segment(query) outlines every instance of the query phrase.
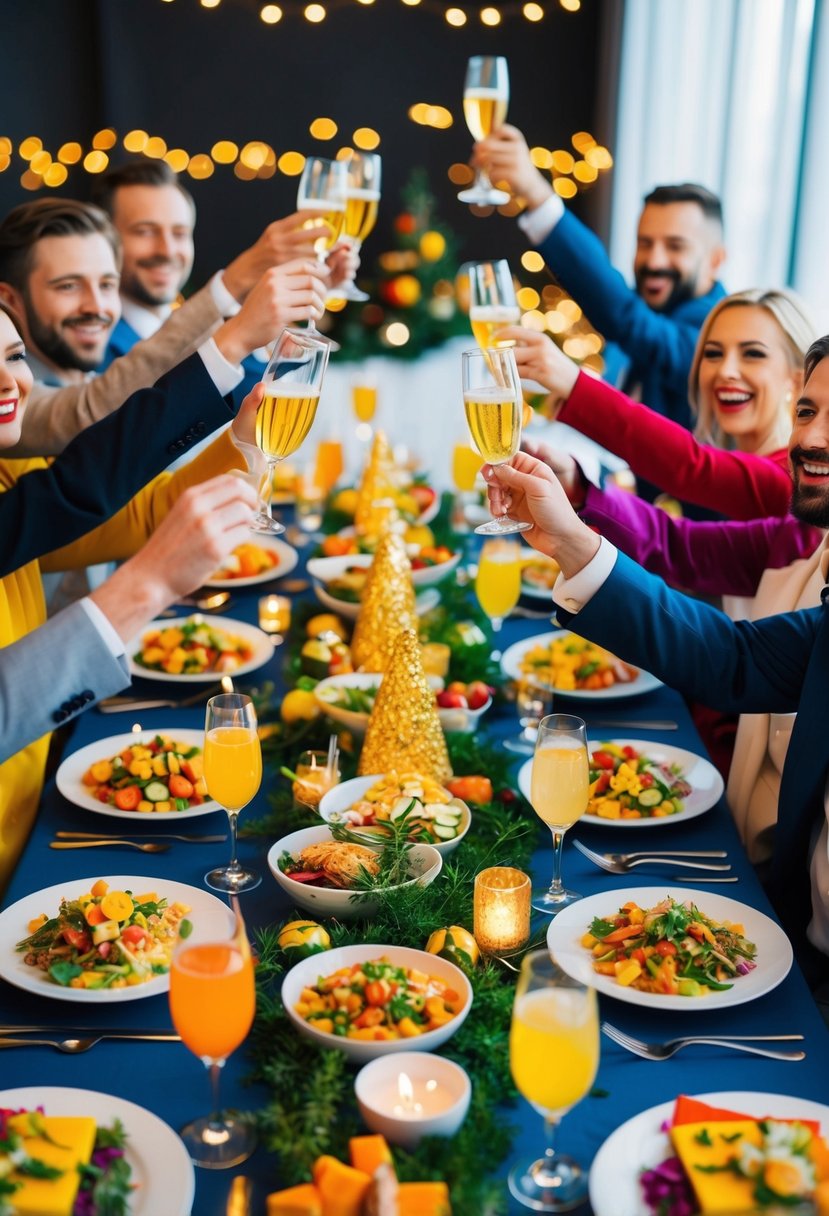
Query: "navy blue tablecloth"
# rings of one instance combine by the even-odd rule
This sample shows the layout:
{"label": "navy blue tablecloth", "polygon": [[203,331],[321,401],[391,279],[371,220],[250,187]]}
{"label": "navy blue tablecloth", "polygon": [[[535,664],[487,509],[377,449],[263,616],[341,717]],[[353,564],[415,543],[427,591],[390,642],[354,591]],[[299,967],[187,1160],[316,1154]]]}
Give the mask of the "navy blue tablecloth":
{"label": "navy blue tablecloth", "polygon": [[[587,1166],[607,1136],[626,1119],[681,1092],[755,1090],[829,1101],[829,1035],[796,964],[784,983],[766,995],[736,1008],[706,1011],[696,1004],[679,1013],[655,1012],[602,996],[601,1015],[638,1037],[659,1039],[687,1033],[803,1033],[807,1059],[801,1063],[781,1063],[711,1048],[693,1048],[662,1064],[640,1060],[604,1038],[596,1088],[605,1096],[590,1096],[564,1118],[559,1145]],[[209,1089],[202,1065],[179,1043],[101,1043],[85,1056],[65,1056],[47,1048],[0,1050],[0,1090],[23,1085],[66,1086],[109,1091],[154,1111],[174,1128],[209,1109]],[[127,825],[136,839],[142,827],[92,815],[61,798],[52,781],[47,787],[36,826],[2,906],[64,880],[70,892],[79,878],[117,872],[202,886],[205,871],[226,859],[228,844],[175,844],[166,854],[148,855],[124,850],[52,851],[48,846],[56,828],[113,832]],[[571,833],[596,849],[645,848],[725,848],[740,882],[707,888],[774,915],[742,850],[728,810],[723,802],[706,814],[686,822],[622,833],[618,828],[581,825]],[[170,1027],[165,996],[99,1008],[54,1001],[0,983],[0,1022],[52,1026]],[[595,703],[558,698],[556,707],[590,718],[674,719],[680,728],[671,732],[598,728],[589,731],[592,740],[629,736],[666,742],[699,752],[703,749],[681,697],[670,689],[661,688],[636,698]],[[273,1159],[261,1148],[237,1171],[197,1171],[196,1216],[223,1216],[233,1172],[246,1174],[254,1182],[253,1216],[264,1212],[266,1194],[282,1185]],[[243,911],[250,928],[283,920],[289,907],[266,867],[267,842],[240,841],[241,860],[263,871],[263,885],[243,897]],[[564,863],[566,883],[585,895],[660,881],[670,885],[670,873],[613,876],[600,872],[566,840]],[[66,752],[131,729],[135,715],[106,715],[94,709],[78,720]],[[267,1100],[266,1090],[245,1084],[246,1054],[240,1049],[223,1071],[224,1104],[250,1110]],[[146,711],[137,718],[145,729],[203,728],[203,708]],[[520,1129],[515,1155],[538,1154],[542,1145],[541,1120],[524,1101],[513,1114]],[[236,592],[228,616],[256,623],[258,595],[281,588],[279,582]],[[550,628],[544,621],[510,620],[503,626],[502,646]],[[484,728],[495,737],[518,733],[518,723],[507,706],[485,717]],[[183,822],[181,830],[202,833],[226,830],[223,812]],[[550,866],[549,837],[540,837],[534,868],[538,880],[547,880]],[[271,678],[280,688],[284,647],[254,679]],[[265,812],[269,782],[281,779],[269,774],[255,803],[244,814],[252,818]],[[134,691],[157,695],[166,685],[141,679]]]}

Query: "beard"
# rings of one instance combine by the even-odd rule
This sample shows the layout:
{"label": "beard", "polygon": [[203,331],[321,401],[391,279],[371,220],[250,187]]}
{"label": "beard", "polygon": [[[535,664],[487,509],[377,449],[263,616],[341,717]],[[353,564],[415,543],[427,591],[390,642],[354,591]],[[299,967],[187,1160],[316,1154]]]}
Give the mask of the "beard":
{"label": "beard", "polygon": [[820,486],[803,486],[799,483],[798,476],[799,462],[806,461],[814,464],[829,465],[829,461],[823,452],[815,454],[800,448],[794,448],[790,454],[794,485],[791,502],[791,513],[799,520],[824,529],[829,528],[829,475],[825,488]]}
{"label": "beard", "polygon": [[659,279],[669,281],[673,285],[671,291],[663,303],[656,305],[649,305],[653,311],[662,312],[671,311],[681,304],[695,297],[697,290],[697,279],[690,276],[683,278],[679,271],[671,270],[649,271],[645,268],[636,268],[635,273],[635,279],[637,291],[640,296],[644,296],[644,282]]}
{"label": "beard", "polygon": [[99,355],[94,357],[78,352],[62,334],[59,328],[43,324],[30,307],[27,310],[28,327],[33,346],[50,362],[59,368],[67,370],[78,370],[85,373],[95,371],[100,365],[105,355],[107,341],[114,324],[112,316],[92,314],[68,318],[60,323],[61,326],[70,326],[74,322],[84,320],[95,320],[107,325],[107,334],[102,336],[103,344]]}
{"label": "beard", "polygon": [[[167,288],[151,289],[145,285],[138,272],[134,271],[128,275],[122,272],[121,285],[120,289],[123,296],[149,308],[171,304],[176,300],[191,270],[186,267],[181,270],[178,281],[174,286]],[[151,269],[158,266],[175,266],[170,259],[160,256],[140,260],[135,263],[138,271],[142,269]]]}

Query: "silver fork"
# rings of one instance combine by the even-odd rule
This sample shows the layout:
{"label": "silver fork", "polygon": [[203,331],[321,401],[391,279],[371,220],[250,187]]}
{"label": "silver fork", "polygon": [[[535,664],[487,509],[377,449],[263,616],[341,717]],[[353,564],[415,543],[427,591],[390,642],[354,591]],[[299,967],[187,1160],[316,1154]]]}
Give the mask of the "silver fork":
{"label": "silver fork", "polygon": [[661,1061],[671,1057],[684,1047],[696,1044],[724,1047],[777,1060],[796,1061],[805,1059],[805,1051],[788,1052],[750,1046],[755,1042],[803,1041],[804,1035],[756,1035],[734,1036],[726,1035],[713,1037],[699,1036],[672,1039],[662,1043],[648,1043],[628,1035],[609,1023],[602,1022],[601,1031],[619,1045],[642,1058]]}
{"label": "silver fork", "polygon": [[710,872],[728,871],[732,868],[730,864],[711,864],[684,859],[690,857],[725,857],[726,853],[719,851],[682,852],[666,851],[656,854],[598,854],[577,840],[573,840],[575,847],[586,857],[599,867],[611,873],[625,873],[637,866],[645,864],[661,864],[667,866],[675,866]]}
{"label": "silver fork", "polygon": [[104,1039],[127,1039],[134,1040],[138,1038],[150,1041],[181,1041],[179,1035],[161,1033],[155,1034],[143,1034],[126,1033],[122,1034],[110,1033],[93,1034],[88,1037],[57,1039],[42,1039],[0,1038],[0,1049],[22,1046],[48,1046],[67,1054],[79,1054],[87,1051]]}

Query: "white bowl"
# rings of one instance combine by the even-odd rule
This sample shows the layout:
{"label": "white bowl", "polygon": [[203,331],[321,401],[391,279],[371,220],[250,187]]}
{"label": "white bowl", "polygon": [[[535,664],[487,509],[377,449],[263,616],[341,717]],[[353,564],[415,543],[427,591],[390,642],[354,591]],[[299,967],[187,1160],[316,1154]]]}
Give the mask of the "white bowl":
{"label": "white bowl", "polygon": [[[329,789],[320,801],[319,814],[327,822],[337,822],[337,818],[363,796],[369,788],[381,779],[381,775],[370,775],[351,779]],[[453,851],[460,843],[471,825],[471,813],[469,807],[459,799],[455,801],[463,806],[459,832],[455,838],[429,845],[444,857]],[[362,828],[355,825],[352,830],[356,833],[365,833],[369,845],[372,832],[372,828]]]}
{"label": "white bowl", "polygon": [[[426,1136],[435,1135],[450,1138],[457,1133],[467,1114],[471,1097],[471,1083],[465,1070],[455,1062],[427,1052],[405,1051],[390,1057],[380,1057],[363,1067],[355,1079],[355,1095],[364,1122],[371,1131],[383,1135],[389,1142],[411,1150]],[[399,1106],[399,1076],[405,1072],[412,1084],[416,1096],[423,1086],[428,1096],[430,1090],[436,1091],[442,1099],[443,1109],[414,1118],[403,1112],[396,1114],[394,1109]]]}
{"label": "white bowl", "polygon": [[[368,918],[376,913],[378,900],[368,895],[346,890],[313,886],[293,880],[279,869],[278,860],[284,851],[296,856],[305,847],[333,839],[331,830],[325,824],[296,831],[280,839],[271,846],[267,856],[268,865],[276,881],[295,905],[310,913],[342,919]],[[413,844],[410,855],[413,877],[400,886],[417,885],[427,886],[436,878],[442,867],[443,859],[437,849],[427,844]]]}
{"label": "white bowl", "polygon": [[[398,946],[362,943],[338,948],[303,960],[290,969],[284,977],[281,995],[286,1012],[298,1031],[322,1047],[339,1049],[351,1060],[362,1063],[387,1055],[416,1051],[429,1052],[448,1041],[464,1022],[472,1003],[473,995],[469,980],[459,968],[449,961],[421,950]],[[306,1022],[295,1010],[303,989],[316,983],[318,977],[331,975],[342,967],[375,960],[386,957],[393,965],[417,969],[446,982],[465,997],[463,1008],[445,1025],[416,1037],[378,1042],[350,1039],[314,1029],[313,1023]]]}
{"label": "white bowl", "polygon": [[[308,573],[316,580],[324,584],[339,577],[350,567],[368,568],[373,563],[373,554],[356,554],[351,555],[316,558],[310,559],[307,564]],[[439,582],[458,565],[461,555],[459,550],[448,560],[433,566],[411,571],[411,581],[415,588],[431,586]],[[416,556],[421,546],[413,545],[408,547],[410,556]]]}
{"label": "white bowl", "polygon": [[[356,620],[359,613],[360,604],[342,600],[328,593],[323,584],[313,581],[314,590],[319,601],[329,610],[346,619]],[[422,616],[437,606],[440,601],[440,592],[435,588],[427,588],[416,596],[415,607],[418,616]]]}
{"label": "white bowl", "polygon": [[[368,721],[368,714],[347,709],[328,700],[326,695],[328,691],[346,687],[355,688],[366,688],[377,687],[382,680],[382,673],[347,673],[337,676],[327,677],[319,682],[313,690],[317,702],[324,713],[331,719],[343,725],[354,734],[361,735],[365,733]],[[438,715],[445,732],[470,732],[475,730],[482,715],[490,708],[492,701],[491,696],[486,703],[476,710],[438,707]],[[436,692],[443,690],[444,682],[439,676],[427,676],[428,683]]]}
{"label": "white bowl", "polygon": [[476,730],[479,720],[491,708],[493,697],[490,695],[487,701],[477,709],[461,708],[438,707],[438,713],[444,733],[470,733]]}

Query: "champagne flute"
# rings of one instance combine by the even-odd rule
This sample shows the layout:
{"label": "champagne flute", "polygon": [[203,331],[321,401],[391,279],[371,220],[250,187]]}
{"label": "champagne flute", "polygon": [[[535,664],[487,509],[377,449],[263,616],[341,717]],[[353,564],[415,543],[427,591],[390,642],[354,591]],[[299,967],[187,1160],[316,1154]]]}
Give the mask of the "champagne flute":
{"label": "champagne flute", "polygon": [[252,889],[260,884],[262,876],[241,866],[236,855],[238,814],[252,799],[260,787],[262,776],[262,764],[255,709],[251,697],[236,692],[217,695],[209,700],[206,708],[204,759],[204,777],[210,797],[220,803],[228,813],[231,835],[231,858],[228,866],[215,868],[205,875],[206,884],[213,890],[235,893]]}
{"label": "champagne flute", "polygon": [[538,817],[551,828],[554,849],[553,878],[549,889],[533,889],[532,907],[553,916],[562,908],[580,899],[580,895],[564,888],[561,879],[561,858],[564,834],[586,812],[589,795],[589,763],[585,722],[581,719],[570,715],[550,714],[539,723],[532,767],[530,801]]}
{"label": "champagne flute", "polygon": [[[506,59],[502,57],[476,56],[469,59],[466,74],[463,103],[465,122],[476,142],[484,139],[505,122],[509,99],[509,79]],[[471,205],[503,205],[510,201],[509,194],[494,188],[486,172],[478,168],[472,187],[463,191],[457,196],[459,200]]]}
{"label": "champagne flute", "polygon": [[546,950],[538,950],[525,955],[517,983],[510,1033],[510,1068],[515,1085],[524,1098],[544,1117],[547,1145],[543,1158],[518,1163],[509,1174],[509,1190],[516,1200],[535,1211],[555,1213],[567,1211],[583,1202],[587,1194],[587,1176],[576,1161],[555,1151],[555,1134],[562,1117],[589,1092],[597,1071],[599,1056],[599,1024],[595,991],[564,974]]}
{"label": "champagne flute", "polygon": [[[375,226],[379,209],[382,159],[378,154],[354,151],[349,160],[345,162],[346,170],[345,209],[342,236],[355,251],[359,250],[363,242]],[[370,296],[357,288],[353,280],[330,290],[330,298],[363,302],[369,300]]]}
{"label": "champagne flute", "polygon": [[179,1133],[194,1164],[211,1169],[230,1168],[248,1159],[257,1144],[254,1127],[221,1110],[219,1095],[220,1072],[228,1057],[245,1039],[253,1022],[255,1007],[255,987],[252,960],[243,922],[237,914],[235,930],[230,937],[221,936],[195,925],[187,936],[181,933],[173,956],[170,974],[170,1010],[175,1029],[191,1052],[200,1058],[209,1072],[212,1089],[212,1113],[188,1123]]}
{"label": "champagne flute", "polygon": [[[346,212],[347,167],[344,161],[334,161],[320,157],[310,157],[306,160],[298,186],[297,205],[298,210],[313,210],[317,212],[322,208],[327,209],[321,220],[318,216],[306,222],[305,227],[318,227],[321,221],[326,231],[315,239],[314,246],[318,261],[324,264],[327,254],[337,242],[343,230]],[[310,318],[306,331],[318,341],[327,343],[332,350],[340,350],[339,344],[324,336]]]}
{"label": "champagne flute", "polygon": [[[520,444],[523,398],[513,351],[509,348],[463,351],[462,360],[463,394],[466,417],[473,442],[485,461],[495,465],[508,462],[517,452]],[[525,531],[532,527],[530,523],[513,520],[507,514],[474,528],[476,533],[494,535]]]}
{"label": "champagne flute", "polygon": [[520,319],[520,310],[516,297],[513,279],[508,262],[504,258],[496,261],[469,263],[467,267],[469,278],[469,314],[472,331],[476,341],[481,349],[513,346],[514,342],[498,342],[495,336],[497,330],[506,325],[517,324]]}
{"label": "champagne flute", "polygon": [[540,683],[531,677],[523,677],[515,681],[515,700],[522,732],[516,737],[506,737],[502,742],[505,749],[516,754],[531,756],[534,754],[540,721],[552,712],[553,700],[553,689],[551,685]]}
{"label": "champagne flute", "polygon": [[[519,600],[522,563],[522,547],[517,541],[508,537],[492,537],[485,542],[480,552],[475,583],[476,595],[483,610],[489,618],[494,632],[500,632],[503,620],[515,606]],[[499,657],[499,652],[493,652],[493,658]]]}
{"label": "champagne flute", "polygon": [[314,422],[330,347],[325,340],[319,341],[307,331],[286,329],[279,335],[263,378],[265,394],[256,415],[256,442],[267,459],[267,470],[261,482],[259,508],[250,525],[253,531],[274,534],[285,532],[284,526],[273,518],[271,506],[271,493],[274,471],[278,462],[296,451],[304,440]]}

